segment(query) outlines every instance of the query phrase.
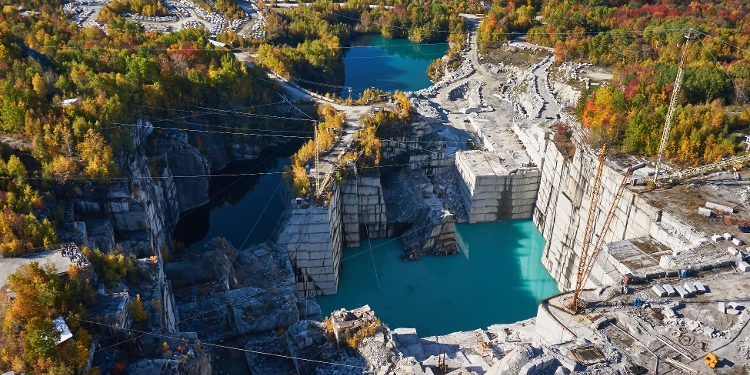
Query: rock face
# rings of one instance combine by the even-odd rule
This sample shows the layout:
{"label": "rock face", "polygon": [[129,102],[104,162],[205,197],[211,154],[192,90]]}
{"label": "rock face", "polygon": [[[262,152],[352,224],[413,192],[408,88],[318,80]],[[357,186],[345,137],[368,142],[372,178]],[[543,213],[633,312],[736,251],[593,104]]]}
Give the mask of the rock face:
{"label": "rock face", "polygon": [[289,352],[293,359],[294,367],[297,373],[301,375],[314,375],[316,369],[319,365],[319,361],[323,360],[323,352],[331,352],[333,348],[326,335],[324,323],[309,321],[300,321],[290,326],[286,332],[286,340],[289,350]]}
{"label": "rock face", "polygon": [[[187,260],[167,263],[164,267],[164,272],[168,279],[172,281],[173,289],[178,290],[185,288],[191,288],[197,285],[208,283],[213,283],[213,290],[226,291],[233,287],[237,288],[237,282],[234,269],[232,265],[233,260],[237,258],[238,251],[228,241],[216,238],[207,243],[204,247],[204,251],[194,256]],[[177,294],[186,294],[190,292],[181,293],[181,291]]]}
{"label": "rock face", "polygon": [[395,223],[400,223],[409,228],[399,237],[404,253],[401,259],[408,260],[416,260],[422,255],[442,255],[458,253],[455,235],[455,220],[453,214],[444,208],[443,202],[434,195],[435,187],[423,171],[403,171],[385,176],[388,189],[385,198],[388,208],[389,220]]}
{"label": "rock face", "polygon": [[193,277],[195,283],[190,288],[206,291],[204,295],[194,295],[195,302],[179,304],[180,326],[181,330],[197,332],[201,338],[213,341],[288,327],[300,319],[300,310],[304,316],[320,316],[319,307],[312,301],[300,301],[297,297],[297,290],[293,271],[288,257],[283,249],[271,243],[266,242],[238,252],[226,240],[214,239],[204,257],[169,269],[170,273],[181,274],[199,264],[216,264],[210,271],[199,273],[199,278]]}
{"label": "rock face", "polygon": [[[296,370],[293,363],[287,359],[290,356],[289,347],[286,340],[287,335],[273,332],[269,334],[259,335],[253,335],[246,338],[245,350],[246,348],[245,356],[248,366],[252,371],[252,375],[288,375],[294,373]],[[268,355],[263,353],[269,353],[274,355]]]}
{"label": "rock face", "polygon": [[456,167],[460,175],[459,186],[469,218],[469,223],[519,219],[528,219],[532,216],[540,181],[540,171],[536,168],[523,168],[506,166],[494,153],[483,151],[456,152]]}
{"label": "rock face", "polygon": [[[139,250],[146,249],[144,256],[156,255],[158,267],[156,281],[159,294],[153,298],[163,301],[160,318],[163,329],[167,332],[175,332],[177,328],[171,283],[163,275],[163,255],[168,254],[172,241],[172,234],[169,228],[173,228],[179,217],[179,207],[176,197],[176,188],[168,168],[161,169],[160,176],[165,178],[154,179],[147,157],[143,153],[142,145],[151,128],[150,124],[139,122],[139,126],[133,128],[133,136],[136,151],[127,163],[126,167],[133,179],[132,186],[123,185],[110,188],[108,192],[108,202],[113,214],[120,213],[120,223],[131,223],[137,218],[137,226],[130,225],[118,226],[118,216],[114,216],[116,240],[125,247]],[[143,207],[134,212],[129,214],[130,207]]]}
{"label": "rock face", "polygon": [[175,374],[188,375],[211,375],[212,371],[209,355],[203,351],[198,343],[198,337],[192,332],[175,333],[170,337],[145,335],[143,341],[146,351],[156,358],[144,359],[132,364],[126,368],[126,373],[136,375],[171,375]]}
{"label": "rock face", "polygon": [[335,294],[337,291],[343,241],[342,222],[341,188],[335,183],[328,207],[294,208],[278,237],[277,242],[280,247],[286,250],[297,273],[297,287],[301,296],[312,296],[324,294]]}
{"label": "rock face", "polygon": [[178,309],[180,317],[180,328],[197,332],[205,340],[212,341],[226,339],[248,334],[266,332],[289,326],[299,320],[299,312],[297,308],[296,287],[292,286],[279,287],[272,291],[267,291],[257,288],[244,288],[215,294],[214,298],[199,302],[179,305]]}
{"label": "rock face", "polygon": [[522,368],[532,359],[538,355],[532,347],[528,345],[517,345],[498,362],[491,368],[488,374],[497,375],[514,375],[519,374]]}
{"label": "rock face", "polygon": [[172,175],[181,176],[202,176],[204,177],[182,178],[173,179],[177,189],[177,197],[179,204],[180,211],[184,211],[207,203],[209,199],[208,195],[209,187],[209,175],[211,171],[209,163],[200,153],[197,149],[188,144],[181,144],[181,147],[173,150],[167,154],[168,165],[171,171]]}
{"label": "rock face", "polygon": [[402,258],[404,260],[417,260],[422,255],[449,255],[458,253],[458,249],[456,243],[456,232],[454,219],[452,214],[442,208],[442,205],[438,200],[437,205],[430,205],[422,209],[418,218],[414,223],[412,229],[408,230],[400,239],[401,244],[404,251]]}
{"label": "rock face", "polygon": [[[200,151],[210,166],[211,171],[217,171],[227,166],[232,159],[228,152],[227,144],[227,140],[223,137],[208,133],[201,133],[199,138],[201,147]],[[198,140],[196,136],[196,144],[198,144]]]}
{"label": "rock face", "polygon": [[342,218],[344,235],[344,247],[359,247],[361,238],[382,238],[387,236],[388,222],[386,214],[386,207],[383,196],[383,190],[379,177],[371,177],[356,176],[345,179],[342,189]]}
{"label": "rock face", "polygon": [[[594,175],[591,171],[597,163],[595,155],[583,152],[579,148],[571,159],[567,159],[558,150],[550,141],[544,154],[540,186],[533,221],[546,240],[542,263],[557,283],[560,290],[570,290],[575,282],[577,264],[589,209]],[[666,218],[661,212],[646,202],[645,198],[640,197],[626,189],[619,203],[610,231],[606,233],[604,244],[619,240],[646,236],[650,234],[656,238],[679,237],[659,235],[661,224],[657,222]],[[604,166],[603,171],[601,196],[597,210],[597,227],[601,228],[619,184],[622,179],[622,175],[608,166]],[[682,246],[673,246],[676,250]]]}

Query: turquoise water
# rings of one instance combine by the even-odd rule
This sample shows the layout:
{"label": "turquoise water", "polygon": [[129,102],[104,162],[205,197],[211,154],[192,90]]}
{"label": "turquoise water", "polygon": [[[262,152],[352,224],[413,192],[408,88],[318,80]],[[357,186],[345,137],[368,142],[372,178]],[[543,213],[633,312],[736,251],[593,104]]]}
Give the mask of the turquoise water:
{"label": "turquoise water", "polygon": [[[388,39],[378,35],[365,35],[354,40],[351,48],[344,54],[345,78],[344,86],[352,87],[352,96],[355,100],[367,88],[373,87],[391,92],[396,90],[405,91],[413,91],[428,87],[433,84],[427,76],[426,69],[436,59],[441,57],[446,53],[448,45],[444,43],[432,44],[418,44],[405,39]],[[340,93],[342,98],[347,98],[349,93],[347,88]]]}
{"label": "turquoise water", "polygon": [[316,297],[325,315],[341,307],[349,309],[368,304],[382,321],[391,327],[414,327],[420,336],[439,335],[457,331],[483,328],[496,323],[508,323],[536,316],[538,301],[558,292],[555,283],[540,263],[545,240],[529,220],[472,224],[457,224],[460,255],[438,257],[426,256],[415,262],[400,261],[401,248],[397,239],[382,239],[362,242],[362,247],[344,249],[338,295]]}

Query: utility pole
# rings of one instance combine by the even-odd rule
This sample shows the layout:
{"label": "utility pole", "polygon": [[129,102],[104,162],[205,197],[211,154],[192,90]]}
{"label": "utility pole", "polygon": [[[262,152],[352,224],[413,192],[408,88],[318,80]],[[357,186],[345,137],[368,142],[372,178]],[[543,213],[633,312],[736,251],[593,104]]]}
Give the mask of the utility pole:
{"label": "utility pole", "polygon": [[319,169],[319,142],[318,129],[318,125],[317,121],[314,121],[314,137],[315,157],[314,161],[315,177],[315,191],[314,196],[315,194],[316,199],[320,193],[319,188],[320,181],[319,172],[318,167]]}

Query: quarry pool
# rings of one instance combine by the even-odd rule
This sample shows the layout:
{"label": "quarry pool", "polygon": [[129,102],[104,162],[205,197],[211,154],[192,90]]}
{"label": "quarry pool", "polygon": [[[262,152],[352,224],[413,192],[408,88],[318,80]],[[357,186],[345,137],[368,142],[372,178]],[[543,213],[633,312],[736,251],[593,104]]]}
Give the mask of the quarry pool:
{"label": "quarry pool", "polygon": [[[364,35],[354,40],[351,47],[347,49],[344,56],[345,76],[345,86],[352,88],[352,96],[355,100],[367,88],[373,87],[387,91],[413,91],[429,87],[432,83],[427,76],[427,68],[434,60],[442,57],[447,51],[448,43],[422,44],[415,43],[405,39],[387,39],[380,35]],[[341,98],[346,98],[350,95],[346,88],[340,92]]]}
{"label": "quarry pool", "polygon": [[558,292],[554,281],[540,263],[545,240],[529,220],[472,224],[457,224],[457,237],[460,255],[438,257],[424,256],[419,261],[407,262],[400,261],[401,250],[398,239],[365,240],[359,248],[344,249],[338,295],[316,297],[325,315],[339,308],[351,309],[369,304],[381,320],[392,328],[405,327],[415,328],[421,337],[446,334],[451,332],[484,328],[492,324],[514,322],[536,316],[538,302]]}
{"label": "quarry pool", "polygon": [[257,159],[232,162],[211,179],[209,189],[209,202],[205,205],[188,210],[181,215],[174,232],[174,239],[193,251],[201,251],[205,243],[215,237],[224,237],[237,247],[244,243],[246,247],[268,240],[286,207],[284,198],[286,190],[281,173],[284,167],[291,164],[290,157],[300,146],[300,142],[293,142],[264,150]]}

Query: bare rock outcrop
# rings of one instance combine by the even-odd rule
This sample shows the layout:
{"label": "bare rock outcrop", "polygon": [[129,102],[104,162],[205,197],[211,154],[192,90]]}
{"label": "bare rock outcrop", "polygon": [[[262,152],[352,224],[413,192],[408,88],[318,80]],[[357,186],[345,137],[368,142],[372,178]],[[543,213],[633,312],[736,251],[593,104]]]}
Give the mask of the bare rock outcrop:
{"label": "bare rock outcrop", "polygon": [[156,336],[146,335],[142,342],[144,350],[149,353],[148,357],[132,364],[126,368],[125,373],[136,375],[172,375],[176,374],[185,375],[209,375],[213,374],[210,362],[210,357],[201,347],[196,334],[191,332],[174,333],[168,337],[161,335]]}
{"label": "bare rock outcrop", "polygon": [[450,255],[458,253],[455,232],[455,221],[452,214],[441,207],[426,207],[422,209],[417,220],[414,223],[412,229],[408,230],[400,239],[404,252],[401,259],[408,260],[417,260],[422,255]]}
{"label": "bare rock outcrop", "polygon": [[182,147],[174,149],[167,154],[168,165],[173,176],[198,176],[189,178],[175,178],[174,181],[177,188],[177,194],[180,210],[183,212],[187,210],[207,203],[209,199],[208,193],[211,168],[208,162],[195,147],[188,144],[181,144]]}
{"label": "bare rock outcrop", "polygon": [[[285,251],[274,244],[268,242],[240,251],[235,250],[227,240],[215,239],[209,245],[210,250],[192,261],[172,267],[168,271],[175,279],[175,285],[179,278],[201,278],[189,287],[193,291],[192,302],[183,303],[178,306],[181,330],[197,332],[201,338],[211,341],[224,339],[285,328],[299,321],[301,316],[320,318],[320,309],[314,301],[302,300],[298,298],[293,268]],[[186,275],[201,267],[210,269],[197,276]],[[183,301],[191,299],[183,297]]]}

